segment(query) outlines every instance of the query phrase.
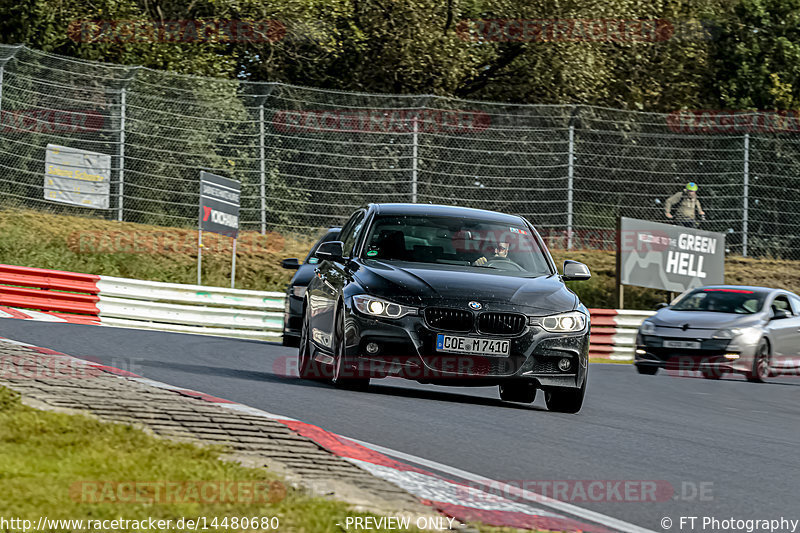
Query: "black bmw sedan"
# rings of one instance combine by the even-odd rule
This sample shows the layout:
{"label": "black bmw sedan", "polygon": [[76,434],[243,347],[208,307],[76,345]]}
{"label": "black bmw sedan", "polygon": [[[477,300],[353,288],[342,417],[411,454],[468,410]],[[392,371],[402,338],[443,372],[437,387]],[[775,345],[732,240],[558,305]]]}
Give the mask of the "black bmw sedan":
{"label": "black bmw sedan", "polygon": [[589,269],[581,263],[566,260],[561,276],[535,228],[521,217],[476,209],[418,204],[372,204],[357,210],[343,226],[338,240],[321,244],[315,254],[320,260],[304,297],[298,364],[301,379],[329,379],[341,387],[365,388],[371,378],[394,376],[443,385],[498,386],[501,400],[530,403],[541,388],[549,410],[575,413],[581,409],[586,389],[589,341],[589,312],[563,281],[589,279]]}

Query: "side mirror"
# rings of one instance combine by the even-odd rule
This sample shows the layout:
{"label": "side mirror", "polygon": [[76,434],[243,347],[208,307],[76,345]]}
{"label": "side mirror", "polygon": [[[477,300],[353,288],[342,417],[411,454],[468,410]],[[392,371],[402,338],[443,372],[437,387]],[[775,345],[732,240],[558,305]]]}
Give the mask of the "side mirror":
{"label": "side mirror", "polygon": [[328,241],[320,245],[314,255],[322,261],[326,260],[333,261],[343,261],[343,247],[344,245],[342,241]]}
{"label": "side mirror", "polygon": [[285,269],[297,269],[301,266],[297,258],[286,258],[288,259],[283,259],[281,262],[281,267]]}
{"label": "side mirror", "polygon": [[660,302],[662,303],[658,303],[655,307],[655,310],[658,310],[669,307],[669,303],[664,302]]}
{"label": "side mirror", "polygon": [[789,318],[790,314],[785,310],[773,310],[771,320],[782,319]]}
{"label": "side mirror", "polygon": [[587,280],[591,278],[591,274],[589,268],[584,264],[580,262],[569,260],[565,260],[563,264],[563,275],[562,277],[564,281],[574,281]]}

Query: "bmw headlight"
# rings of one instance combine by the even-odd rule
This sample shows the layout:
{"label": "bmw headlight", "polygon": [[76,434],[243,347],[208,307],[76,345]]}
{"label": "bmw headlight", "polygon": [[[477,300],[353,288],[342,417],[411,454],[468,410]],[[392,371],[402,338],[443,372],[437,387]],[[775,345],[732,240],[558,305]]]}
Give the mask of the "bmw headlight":
{"label": "bmw headlight", "polygon": [[397,319],[409,315],[415,315],[419,312],[417,308],[406,306],[368,295],[357,295],[352,298],[357,310],[363,314],[374,317]]}
{"label": "bmw headlight", "polygon": [[538,325],[547,331],[563,333],[566,332],[575,332],[582,331],[585,327],[587,323],[586,315],[577,311],[542,317],[532,317],[530,321],[531,325]]}
{"label": "bmw headlight", "polygon": [[639,332],[643,335],[654,335],[656,326],[652,321],[645,320],[641,325]]}
{"label": "bmw headlight", "polygon": [[731,329],[721,329],[715,332],[712,336],[713,339],[731,339],[740,334],[743,331],[738,328],[733,328]]}

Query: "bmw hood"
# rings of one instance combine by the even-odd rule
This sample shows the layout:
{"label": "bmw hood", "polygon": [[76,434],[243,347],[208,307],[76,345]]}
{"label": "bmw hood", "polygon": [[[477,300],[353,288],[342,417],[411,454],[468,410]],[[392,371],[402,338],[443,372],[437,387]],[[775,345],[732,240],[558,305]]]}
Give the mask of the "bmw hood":
{"label": "bmw hood", "polygon": [[575,310],[579,300],[563,283],[557,275],[529,278],[455,266],[397,262],[371,261],[358,270],[356,276],[364,289],[370,294],[408,305],[439,305],[465,307],[471,300],[480,303],[484,309],[517,309],[522,312],[543,315]]}

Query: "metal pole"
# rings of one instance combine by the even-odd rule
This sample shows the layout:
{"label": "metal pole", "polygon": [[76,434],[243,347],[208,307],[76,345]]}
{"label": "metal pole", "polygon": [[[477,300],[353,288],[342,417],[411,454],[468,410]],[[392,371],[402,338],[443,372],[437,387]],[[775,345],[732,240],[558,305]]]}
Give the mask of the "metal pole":
{"label": "metal pole", "polygon": [[1,62],[3,63],[0,63],[0,131],[2,128],[2,96],[3,82],[5,62]]}
{"label": "metal pole", "polygon": [[573,193],[574,189],[573,185],[574,177],[574,124],[570,124],[569,129],[568,158],[568,173],[567,196],[567,249],[571,251],[573,243]]}
{"label": "metal pole", "polygon": [[747,257],[748,226],[749,194],[749,158],[750,142],[749,133],[745,133],[744,140],[744,157],[743,180],[743,204],[742,227],[742,231],[743,235],[742,240],[742,256]]}
{"label": "metal pole", "polygon": [[418,117],[415,115],[412,120],[413,127],[412,142],[412,174],[411,203],[417,203],[417,191],[418,169]]}
{"label": "metal pole", "polygon": [[125,133],[126,111],[126,99],[127,91],[126,87],[122,87],[121,92],[120,122],[119,145],[119,168],[118,177],[119,181],[118,188],[118,209],[117,220],[121,222],[123,218],[124,190],[124,172],[125,150]]}
{"label": "metal pole", "polygon": [[202,285],[201,278],[202,251],[203,246],[202,241],[202,237],[203,233],[200,228],[198,231],[198,252],[197,275],[197,285]]}
{"label": "metal pole", "polygon": [[265,236],[266,230],[266,180],[265,157],[265,132],[264,113],[265,115],[264,103],[262,102],[259,109],[260,137],[260,190],[261,212],[261,234]]}
{"label": "metal pole", "polygon": [[235,279],[237,247],[237,238],[233,238],[233,243],[231,275],[231,288],[234,289],[235,287]]}

